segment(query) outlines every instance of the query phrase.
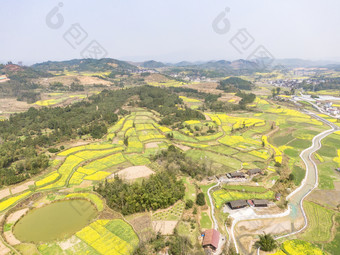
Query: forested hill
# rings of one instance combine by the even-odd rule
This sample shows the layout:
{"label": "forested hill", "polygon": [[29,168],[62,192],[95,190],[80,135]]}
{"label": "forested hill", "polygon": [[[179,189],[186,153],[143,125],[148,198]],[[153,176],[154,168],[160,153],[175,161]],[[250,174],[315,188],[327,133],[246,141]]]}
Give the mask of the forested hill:
{"label": "forested hill", "polygon": [[95,72],[118,71],[133,71],[138,69],[137,67],[128,63],[127,62],[109,58],[105,58],[103,59],[76,59],[65,61],[51,61],[35,64],[32,67],[33,69],[41,71],[64,71],[64,70],[80,72]]}
{"label": "forested hill", "polygon": [[13,64],[8,64],[6,65],[0,65],[0,75],[5,74],[6,76],[12,80],[15,80],[20,82],[24,82],[28,79],[32,79],[44,77],[49,77],[54,76],[42,70],[36,70],[30,67],[25,66],[21,66]]}
{"label": "forested hill", "polygon": [[89,135],[94,138],[100,138],[107,133],[107,128],[112,125],[119,119],[115,112],[120,109],[117,113],[123,115],[127,112],[120,108],[133,96],[140,98],[129,103],[157,111],[161,114],[161,123],[169,125],[191,119],[204,119],[204,115],[197,111],[186,108],[179,109],[178,105],[183,103],[182,99],[176,94],[167,89],[145,86],[113,91],[104,90],[100,94],[92,96],[85,100],[63,108],[59,107],[53,108],[43,108],[39,109],[31,108],[26,112],[12,115],[8,120],[0,122],[0,137],[2,141],[0,145],[0,186],[12,184],[22,181],[39,172],[47,167],[47,158],[44,154],[38,155],[38,151],[43,151],[58,143],[79,137],[85,135]]}
{"label": "forested hill", "polygon": [[252,82],[236,77],[231,77],[220,81],[220,85],[216,88],[223,90],[227,92],[236,92],[239,90],[250,90],[255,87],[252,83]]}

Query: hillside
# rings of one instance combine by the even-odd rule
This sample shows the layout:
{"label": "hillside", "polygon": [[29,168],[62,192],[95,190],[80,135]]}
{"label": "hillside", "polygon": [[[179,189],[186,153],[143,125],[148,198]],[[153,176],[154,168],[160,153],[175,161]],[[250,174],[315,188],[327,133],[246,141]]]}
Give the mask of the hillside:
{"label": "hillside", "polygon": [[164,63],[152,60],[148,61],[146,61],[141,63],[140,66],[146,68],[159,68],[167,66]]}
{"label": "hillside", "polygon": [[216,88],[223,90],[227,92],[235,92],[238,90],[251,90],[254,86],[252,82],[236,77],[231,77],[224,80],[220,81],[220,85]]}
{"label": "hillside", "polygon": [[128,63],[127,62],[109,58],[103,59],[76,59],[65,61],[49,61],[41,63],[35,64],[31,67],[34,69],[40,71],[61,71],[68,70],[66,71],[87,72],[95,72],[118,71],[133,71],[138,69],[137,67]]}
{"label": "hillside", "polygon": [[0,74],[4,74],[9,78],[13,80],[19,80],[21,81],[25,79],[32,79],[49,77],[54,76],[42,70],[36,70],[30,67],[25,66],[21,66],[13,64],[8,64],[6,65],[1,65],[0,68]]}

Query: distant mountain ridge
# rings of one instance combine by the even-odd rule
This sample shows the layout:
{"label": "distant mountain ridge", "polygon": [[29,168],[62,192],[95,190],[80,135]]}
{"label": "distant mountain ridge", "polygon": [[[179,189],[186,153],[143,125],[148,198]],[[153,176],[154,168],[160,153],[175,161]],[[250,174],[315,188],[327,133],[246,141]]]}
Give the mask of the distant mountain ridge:
{"label": "distant mountain ridge", "polygon": [[137,67],[124,61],[108,58],[102,59],[77,59],[62,61],[49,61],[32,65],[31,67],[36,70],[43,71],[63,71],[66,69],[69,71],[87,71],[91,72],[120,70],[118,71],[127,70],[133,71],[138,69]]}
{"label": "distant mountain ridge", "polygon": [[105,58],[103,59],[75,59],[63,61],[49,61],[35,64],[31,66],[32,69],[40,72],[57,71],[61,72],[65,70],[83,72],[101,72],[112,71],[123,72],[136,71],[141,68],[150,69],[159,69],[171,71],[190,70],[206,71],[215,73],[219,76],[230,75],[236,75],[270,70],[287,67],[287,68],[306,67],[326,67],[339,70],[339,63],[328,61],[313,61],[298,59],[280,59],[274,60],[272,64],[264,68],[261,65],[261,61],[257,60],[252,61],[241,59],[232,61],[222,60],[217,60],[202,62],[203,61],[197,62],[183,61],[176,63],[166,63],[154,60],[150,60],[142,62],[130,62],[109,58]]}

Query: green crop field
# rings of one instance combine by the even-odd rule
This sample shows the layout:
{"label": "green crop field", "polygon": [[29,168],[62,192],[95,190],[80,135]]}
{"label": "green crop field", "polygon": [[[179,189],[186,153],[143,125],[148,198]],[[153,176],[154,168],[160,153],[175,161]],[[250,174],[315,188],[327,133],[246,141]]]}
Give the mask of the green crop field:
{"label": "green crop field", "polygon": [[165,210],[161,210],[160,212],[157,212],[152,215],[153,220],[162,220],[175,221],[180,219],[182,215],[185,205],[185,203],[180,201],[173,206]]}
{"label": "green crop field", "polygon": [[210,229],[212,227],[212,223],[210,219],[208,214],[206,212],[202,212],[201,214],[201,218],[200,222],[201,228]]}
{"label": "green crop field", "polygon": [[265,193],[250,192],[230,191],[229,191],[222,189],[214,192],[213,191],[213,196],[215,203],[215,207],[219,208],[224,204],[230,201],[242,199],[246,200],[249,199],[274,199],[274,192],[270,191],[266,191]]}
{"label": "green crop field", "polygon": [[312,242],[321,242],[328,241],[331,237],[331,231],[333,224],[332,219],[334,212],[321,206],[311,202],[304,202],[304,208],[307,214],[308,220],[308,227],[306,231],[300,236],[301,239]]}
{"label": "green crop field", "polygon": [[340,254],[340,215],[339,212],[335,218],[336,220],[336,232],[334,237],[332,241],[325,244],[322,244],[325,250],[330,254]]}
{"label": "green crop field", "polygon": [[233,190],[247,192],[263,193],[267,191],[267,189],[263,187],[259,186],[254,186],[236,185],[223,185],[223,189],[229,190]]}

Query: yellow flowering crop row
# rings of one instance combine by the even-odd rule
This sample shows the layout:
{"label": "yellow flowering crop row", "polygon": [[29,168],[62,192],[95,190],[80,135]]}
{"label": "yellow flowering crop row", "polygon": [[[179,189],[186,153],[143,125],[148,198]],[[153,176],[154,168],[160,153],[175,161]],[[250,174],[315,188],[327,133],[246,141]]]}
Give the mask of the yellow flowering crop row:
{"label": "yellow flowering crop row", "polygon": [[89,175],[91,175],[96,172],[113,166],[124,162],[126,161],[122,153],[117,153],[94,161],[84,166],[77,169],[78,172],[83,173]]}
{"label": "yellow flowering crop row", "polygon": [[85,160],[88,160],[96,158],[105,156],[106,155],[112,154],[115,152],[122,151],[123,149],[123,147],[117,147],[112,149],[106,150],[101,150],[97,151],[87,150],[76,153],[75,156],[76,156]]}
{"label": "yellow flowering crop row", "polygon": [[75,167],[83,161],[85,160],[74,155],[69,155],[64,162],[58,170],[58,172],[61,176],[61,178],[56,182],[47,186],[39,189],[41,190],[50,189],[52,188],[61,187],[65,186],[66,182],[66,181],[71,173]]}
{"label": "yellow flowering crop row", "polygon": [[139,142],[141,141],[136,137],[129,137],[128,142],[128,147],[127,151],[128,153],[133,152],[142,152],[144,147],[143,148],[143,143]]}
{"label": "yellow flowering crop row", "polygon": [[340,168],[340,149],[337,150],[338,156],[339,157],[336,157],[332,160],[337,163]]}
{"label": "yellow flowering crop row", "polygon": [[76,171],[72,176],[69,182],[69,184],[74,185],[78,185],[82,183],[83,181],[83,177],[84,179],[85,174],[81,173]]}
{"label": "yellow flowering crop row", "polygon": [[76,234],[77,236],[101,254],[114,255],[120,255],[131,254],[134,248],[130,244],[111,232],[106,228],[99,222],[95,222],[84,228]]}
{"label": "yellow flowering crop row", "polygon": [[[96,206],[99,211],[103,211],[104,207],[104,203],[103,203],[102,199],[93,193],[72,193],[65,196],[68,198],[86,198],[91,200]],[[104,225],[110,221],[106,219]],[[101,222],[105,220],[102,220],[98,220],[99,223],[103,223]]]}
{"label": "yellow flowering crop row", "polygon": [[155,129],[155,127],[151,124],[145,123],[147,124],[136,124],[136,130],[138,131],[151,129]]}
{"label": "yellow flowering crop row", "polygon": [[133,120],[126,120],[122,129],[122,131],[126,131],[128,129],[133,127]]}
{"label": "yellow flowering crop row", "polygon": [[110,133],[113,133],[120,129],[122,127],[125,120],[124,116],[123,118],[120,119],[115,125],[108,129],[109,134]]}
{"label": "yellow flowering crop row", "polygon": [[309,118],[311,117],[298,111],[286,108],[278,108],[276,109],[268,109],[267,111],[271,113],[275,113],[285,115],[296,117],[305,118]]}
{"label": "yellow flowering crop row", "polygon": [[53,172],[47,176],[45,178],[38,181],[36,181],[35,185],[38,187],[43,186],[56,180],[60,175],[57,171],[55,171]]}
{"label": "yellow flowering crop row", "polygon": [[103,171],[99,171],[91,175],[85,177],[84,179],[89,180],[97,181],[105,179],[105,178],[111,174],[111,173]]}
{"label": "yellow flowering crop row", "polygon": [[259,151],[257,150],[252,150],[254,151],[250,151],[249,154],[253,155],[260,158],[267,160],[269,157],[268,152],[264,150]]}
{"label": "yellow flowering crop row", "polygon": [[159,129],[163,132],[171,132],[172,130],[167,127],[163,126],[159,126]]}
{"label": "yellow flowering crop row", "polygon": [[29,195],[31,192],[29,191],[27,192],[26,192],[22,194],[12,197],[9,198],[0,202],[0,212],[3,211],[8,208],[14,204],[18,201]]}
{"label": "yellow flowering crop row", "polygon": [[285,241],[282,245],[282,250],[288,255],[303,255],[307,254],[320,255],[327,255],[323,251],[316,246],[308,242],[300,240],[288,240],[290,241]]}
{"label": "yellow flowering crop row", "polygon": [[84,150],[101,150],[113,148],[113,145],[111,144],[88,144],[90,145],[86,145],[74,147],[67,150],[63,151],[58,154],[60,156],[67,156],[76,152]]}
{"label": "yellow flowering crop row", "polygon": [[191,103],[200,103],[201,101],[197,99],[185,97],[186,96],[179,96],[184,102]]}
{"label": "yellow flowering crop row", "polygon": [[185,121],[184,124],[191,125],[198,124],[202,123],[198,120],[187,120],[189,121]]}
{"label": "yellow flowering crop row", "polygon": [[146,165],[150,164],[150,163],[149,159],[140,155],[131,155],[127,154],[126,156],[125,154],[125,158],[130,161],[133,165]]}
{"label": "yellow flowering crop row", "polygon": [[262,140],[264,143],[264,144],[269,146],[274,150],[275,156],[275,161],[281,164],[282,162],[282,153],[279,149],[268,142],[268,140],[267,136],[262,136]]}

